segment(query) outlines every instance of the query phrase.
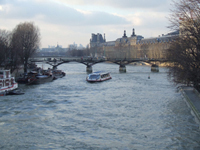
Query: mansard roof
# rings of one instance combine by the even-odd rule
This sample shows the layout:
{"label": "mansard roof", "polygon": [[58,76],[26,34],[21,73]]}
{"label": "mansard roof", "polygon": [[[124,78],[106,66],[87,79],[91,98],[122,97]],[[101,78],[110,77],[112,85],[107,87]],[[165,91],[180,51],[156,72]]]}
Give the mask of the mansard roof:
{"label": "mansard roof", "polygon": [[129,38],[118,38],[116,41],[116,42],[123,43],[129,43]]}
{"label": "mansard roof", "polygon": [[139,35],[135,35],[135,32],[133,28],[133,33],[131,37],[127,37],[126,35],[126,31],[124,31],[124,36],[123,36],[120,38],[116,39],[116,41],[110,41],[106,42],[105,40],[100,42],[100,41],[97,40],[97,36],[101,36],[102,38],[102,35],[98,33],[97,35],[93,34],[92,33],[92,38],[90,42],[93,43],[98,41],[100,43],[97,43],[99,47],[108,46],[116,46],[114,45],[119,43],[126,44],[130,44],[133,38],[136,39],[136,44],[147,44],[160,43],[164,43],[172,41],[176,39],[179,35],[179,30],[175,31],[176,32],[171,32],[165,35],[160,36],[151,38],[144,38],[143,36]]}
{"label": "mansard roof", "polygon": [[115,41],[107,41],[109,42],[102,43],[98,46],[115,46]]}
{"label": "mansard roof", "polygon": [[160,37],[148,38],[142,39],[138,41],[137,40],[137,44],[147,44],[158,43],[162,43],[169,42],[174,40],[178,37],[177,33],[176,35],[165,35]]}

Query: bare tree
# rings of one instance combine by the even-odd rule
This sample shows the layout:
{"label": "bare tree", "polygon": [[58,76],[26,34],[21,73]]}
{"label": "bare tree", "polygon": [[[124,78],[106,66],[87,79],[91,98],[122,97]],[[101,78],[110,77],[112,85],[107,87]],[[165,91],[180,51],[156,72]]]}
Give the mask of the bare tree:
{"label": "bare tree", "polygon": [[24,65],[24,72],[27,72],[28,59],[34,54],[39,47],[40,45],[40,33],[39,28],[35,26],[33,22],[24,22],[26,23],[21,23],[18,25],[16,27],[13,31],[12,39],[11,42],[12,50],[16,52],[17,52],[18,55],[22,64]]}
{"label": "bare tree", "polygon": [[6,66],[9,62],[9,53],[10,55],[9,46],[10,39],[9,36],[10,38],[10,33],[8,31],[4,30],[0,30],[0,65],[6,67]]}
{"label": "bare tree", "polygon": [[171,24],[170,28],[174,30],[174,29],[178,29],[180,30],[180,34],[178,38],[171,45],[168,51],[167,55],[167,59],[171,61],[173,65],[169,67],[169,73],[175,83],[191,84],[192,85],[198,90],[200,90],[200,35],[200,0],[179,0],[178,2],[174,2],[174,8],[171,15],[169,19],[171,23]]}
{"label": "bare tree", "polygon": [[97,52],[97,47],[99,46],[96,45],[92,47],[90,47],[90,55],[92,55],[92,57],[96,57],[95,56]]}
{"label": "bare tree", "polygon": [[87,45],[85,50],[84,51],[84,56],[89,56],[90,54],[90,50],[89,45]]}
{"label": "bare tree", "polygon": [[152,52],[149,50],[149,45],[147,44],[142,44],[141,46],[141,50],[140,54],[141,52],[140,57],[142,56],[145,57],[145,56],[149,58],[153,58]]}

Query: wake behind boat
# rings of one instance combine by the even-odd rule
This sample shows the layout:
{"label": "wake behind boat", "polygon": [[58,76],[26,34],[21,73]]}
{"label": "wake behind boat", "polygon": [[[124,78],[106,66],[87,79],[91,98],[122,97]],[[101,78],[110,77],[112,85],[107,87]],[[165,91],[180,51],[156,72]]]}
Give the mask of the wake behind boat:
{"label": "wake behind boat", "polygon": [[98,71],[100,72],[95,72],[91,74],[88,75],[86,79],[86,81],[91,82],[100,82],[105,81],[113,78],[111,77],[110,73],[106,72]]}

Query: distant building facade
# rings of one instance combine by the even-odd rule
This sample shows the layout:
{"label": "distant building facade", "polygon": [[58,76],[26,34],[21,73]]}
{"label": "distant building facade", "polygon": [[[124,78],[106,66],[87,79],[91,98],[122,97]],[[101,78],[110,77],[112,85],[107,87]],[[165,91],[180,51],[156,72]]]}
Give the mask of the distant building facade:
{"label": "distant building facade", "polygon": [[100,33],[96,34],[98,35],[92,34],[92,38],[90,40],[90,48],[96,48],[101,49],[101,54],[99,55],[105,55],[106,57],[113,58],[145,58],[143,57],[150,58],[165,58],[165,54],[167,49],[169,48],[171,41],[175,40],[179,35],[179,31],[173,32],[166,35],[164,35],[152,38],[144,38],[143,36],[135,34],[135,29],[133,29],[130,37],[127,36],[125,30],[122,37],[117,39],[113,41],[106,42],[105,37],[105,33],[104,35],[104,39]]}
{"label": "distant building facade", "polygon": [[104,39],[103,36],[101,34],[97,33],[98,34],[92,34],[92,38],[90,40],[90,47],[100,46],[101,43],[105,43],[106,42],[105,35],[104,33]]}
{"label": "distant building facade", "polygon": [[62,48],[62,46],[57,44],[57,46],[48,46],[48,48],[43,48],[39,51],[37,55],[46,56],[60,56],[58,55],[62,56],[67,54],[66,53],[68,50],[68,48]]}
{"label": "distant building facade", "polygon": [[86,48],[81,44],[77,45],[75,42],[72,44],[68,45],[69,50],[82,50]]}

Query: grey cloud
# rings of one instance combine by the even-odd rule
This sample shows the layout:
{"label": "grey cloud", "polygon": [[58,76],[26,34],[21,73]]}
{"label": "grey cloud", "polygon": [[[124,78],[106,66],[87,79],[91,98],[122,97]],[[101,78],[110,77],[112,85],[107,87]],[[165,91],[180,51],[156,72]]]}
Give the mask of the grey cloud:
{"label": "grey cloud", "polygon": [[117,24],[125,24],[130,22],[127,21],[123,18],[116,16],[114,16],[114,15],[103,12],[93,12],[93,13],[87,16],[86,19],[87,17],[87,22],[89,22],[89,24],[96,25],[102,25]]}
{"label": "grey cloud", "polygon": [[[118,0],[109,0],[108,3],[111,6],[113,6],[121,8],[153,8],[161,6],[164,3],[168,1],[166,0],[147,0],[149,1],[145,0],[124,0],[126,1]],[[106,2],[106,0],[105,0],[105,4]]]}
{"label": "grey cloud", "polygon": [[46,21],[50,23],[58,24],[71,25],[98,25],[107,24],[105,25],[112,24],[125,24],[130,23],[123,18],[110,14],[102,12],[92,12],[89,14],[83,14],[80,12],[74,9],[61,4],[50,1],[42,2],[37,2],[33,0],[25,1],[12,1],[6,0],[7,8],[9,5],[9,11],[0,11],[0,16],[9,19],[29,19],[29,20],[33,19],[38,16],[44,16],[42,17],[42,21]]}
{"label": "grey cloud", "polygon": [[5,4],[7,1],[8,0],[0,0],[0,4]]}
{"label": "grey cloud", "polygon": [[114,7],[124,9],[150,9],[165,10],[166,6],[167,4],[168,6],[171,0],[103,0],[99,1],[95,0],[74,0],[76,1],[68,0],[56,0],[59,1],[64,2],[68,4],[83,5],[98,5]]}

